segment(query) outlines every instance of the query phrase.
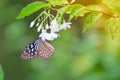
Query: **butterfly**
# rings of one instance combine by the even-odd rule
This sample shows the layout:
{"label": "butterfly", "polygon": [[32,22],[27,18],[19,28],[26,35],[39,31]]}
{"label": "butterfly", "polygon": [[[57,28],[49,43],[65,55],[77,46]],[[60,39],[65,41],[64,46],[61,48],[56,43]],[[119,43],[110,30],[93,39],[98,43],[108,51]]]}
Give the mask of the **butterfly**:
{"label": "butterfly", "polygon": [[54,47],[46,41],[42,41],[41,37],[40,39],[39,37],[38,39],[30,43],[24,48],[22,53],[21,54],[21,59],[26,60],[32,59],[38,57],[39,56],[44,59],[46,59],[52,56],[54,52]]}

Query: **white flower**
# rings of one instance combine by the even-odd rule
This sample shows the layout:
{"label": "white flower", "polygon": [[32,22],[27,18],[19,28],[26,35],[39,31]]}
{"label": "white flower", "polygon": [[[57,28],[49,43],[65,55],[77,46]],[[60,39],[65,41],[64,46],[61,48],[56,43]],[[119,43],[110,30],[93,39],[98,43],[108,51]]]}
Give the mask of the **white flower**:
{"label": "white flower", "polygon": [[60,26],[60,30],[63,29],[67,30],[65,29],[70,28],[71,28],[70,24],[72,23],[70,22],[65,22],[61,25]]}
{"label": "white flower", "polygon": [[46,33],[47,31],[44,29],[42,29],[42,33]]}
{"label": "white flower", "polygon": [[56,19],[57,18],[53,19],[50,26],[51,32],[58,32],[59,30],[59,26]]}
{"label": "white flower", "polygon": [[36,26],[37,28],[39,25],[39,23],[37,23]]}
{"label": "white flower", "polygon": [[50,34],[52,38],[57,38],[59,35],[53,32],[50,33]]}
{"label": "white flower", "polygon": [[[56,18],[55,18],[51,21],[50,25],[46,24],[42,25],[44,24],[40,23],[42,24],[38,23],[36,24],[37,30],[37,32],[40,32],[41,30],[41,34],[39,36],[43,41],[48,40],[52,41],[53,40],[56,38],[60,37],[59,36],[56,32],[58,32],[63,29],[71,28],[70,24],[71,26],[71,22],[64,22],[63,24],[59,25],[57,22]],[[33,27],[35,24],[35,20],[30,23],[30,27]]]}
{"label": "white flower", "polygon": [[33,25],[35,24],[35,21],[32,21],[30,24],[30,28],[34,26]]}
{"label": "white flower", "polygon": [[40,34],[39,37],[41,37],[43,41],[48,40],[52,41],[53,40],[59,36],[58,34],[52,32],[50,33],[48,33],[44,32]]}
{"label": "white flower", "polygon": [[41,32],[40,31],[42,27],[40,24],[38,28],[37,27],[37,32]]}
{"label": "white flower", "polygon": [[47,23],[45,27],[47,29],[49,29],[50,27]]}

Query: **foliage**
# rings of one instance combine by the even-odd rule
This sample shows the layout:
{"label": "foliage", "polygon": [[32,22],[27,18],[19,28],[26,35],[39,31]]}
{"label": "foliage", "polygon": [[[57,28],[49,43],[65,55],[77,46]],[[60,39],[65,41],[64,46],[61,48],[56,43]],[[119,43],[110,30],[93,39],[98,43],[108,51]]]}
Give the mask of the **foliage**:
{"label": "foliage", "polygon": [[3,76],[4,78],[2,67],[0,65],[0,80],[3,80]]}
{"label": "foliage", "polygon": [[[114,2],[114,0],[104,0],[101,2],[108,6],[108,8],[110,8],[113,13],[112,15],[107,12],[104,11],[103,7],[98,4],[99,5],[90,5],[84,6],[81,4],[76,4],[71,1],[71,2],[66,1],[68,0],[46,0],[46,2],[41,2],[43,1],[38,2],[34,2],[29,4],[24,8],[22,10],[18,16],[17,19],[20,19],[30,15],[31,14],[42,9],[42,8],[46,10],[51,10],[49,9],[55,10],[57,11],[57,15],[56,17],[58,21],[59,25],[64,18],[63,18],[64,14],[69,14],[69,18],[68,21],[71,21],[73,18],[82,17],[86,14],[87,14],[89,15],[88,16],[85,21],[84,24],[84,26],[82,27],[84,27],[82,32],[84,33],[87,30],[95,24],[93,23],[97,23],[96,22],[102,15],[106,15],[110,17],[111,18],[119,18],[119,0],[118,0]],[[116,34],[119,33],[119,31],[120,30],[116,30],[118,31],[117,33],[115,31],[113,31],[111,32],[111,31],[112,25],[110,23],[109,25],[110,26],[109,29],[111,33],[112,33],[112,38],[114,38]],[[58,8],[56,8],[56,6],[61,6]],[[119,23],[119,19],[118,21],[115,22]],[[115,25],[115,23],[112,24]],[[117,29],[118,29],[119,28],[115,28]],[[49,14],[51,14],[50,12]],[[89,14],[87,13],[91,13]],[[115,35],[113,35],[114,33]]]}
{"label": "foliage", "polygon": [[91,27],[92,27],[92,26],[99,18],[102,14],[100,13],[95,12],[93,13],[92,13],[89,15],[84,23],[84,26],[83,33]]}
{"label": "foliage", "polygon": [[23,9],[17,18],[18,19],[23,18],[30,15],[31,14],[41,9],[42,8],[46,7],[48,5],[44,2],[34,2],[30,4]]}
{"label": "foliage", "polygon": [[119,18],[110,18],[108,22],[108,26],[110,30],[112,37],[113,39],[118,33],[119,35],[120,29],[120,22]]}
{"label": "foliage", "polygon": [[[15,19],[21,9],[27,4],[32,2],[34,0],[1,0],[0,5],[0,43],[1,44],[0,49],[0,63],[2,66],[4,73],[4,80],[120,80],[120,40],[118,39],[111,39],[111,34],[115,37],[119,36],[119,18],[118,16],[119,12],[118,5],[120,2],[119,0],[76,0],[76,2],[69,5],[63,4],[62,6],[58,5],[54,5],[51,9],[51,13],[52,13],[60,18],[62,18],[59,16],[65,16],[65,20],[68,16],[68,20],[72,21],[72,28],[66,31],[62,30],[64,31],[59,32],[60,34],[59,38],[55,39],[53,42],[49,42],[55,47],[55,52],[54,54],[50,59],[44,60],[39,57],[35,59],[31,60],[24,61],[19,58],[23,48],[30,42],[36,38],[38,37],[38,33],[35,32],[36,28],[34,27],[31,29],[27,27],[28,25],[39,12],[36,14],[30,15],[33,17],[27,17],[23,20],[17,20]],[[82,23],[85,21],[86,22],[88,16],[93,13],[96,13],[96,14],[95,19],[98,13],[102,15],[96,20],[93,19],[94,23],[92,23],[92,27],[87,28],[92,28],[83,34],[81,34],[83,26],[86,23]],[[75,7],[77,8],[71,7],[65,10],[59,12],[60,9],[71,6],[77,6]],[[46,8],[44,7],[40,9],[41,13]],[[56,15],[56,11],[52,11],[56,9],[60,8]],[[77,13],[76,8],[79,9]],[[104,2],[104,5],[100,5]],[[58,1],[62,1],[60,0],[55,0]],[[84,8],[88,8],[89,9],[84,9]],[[66,14],[70,14],[68,15],[66,16]],[[99,10],[104,10],[102,11]],[[71,19],[70,17],[71,14]]]}

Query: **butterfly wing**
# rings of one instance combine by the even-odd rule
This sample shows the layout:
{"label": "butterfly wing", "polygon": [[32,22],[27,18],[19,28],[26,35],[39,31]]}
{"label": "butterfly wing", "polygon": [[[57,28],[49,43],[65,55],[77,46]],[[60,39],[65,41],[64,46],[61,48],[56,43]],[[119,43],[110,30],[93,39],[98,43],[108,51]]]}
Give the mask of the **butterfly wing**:
{"label": "butterfly wing", "polygon": [[38,42],[40,41],[37,40],[35,41],[34,41],[26,46],[21,54],[21,59],[27,60],[30,59],[36,58],[38,55],[37,50],[38,46]]}
{"label": "butterfly wing", "polygon": [[52,56],[54,52],[54,50],[53,46],[48,43],[47,41],[42,41],[40,38],[38,39],[35,41],[34,41],[26,46],[21,54],[21,59],[27,60],[30,59],[36,58],[38,55],[43,58],[46,59]]}
{"label": "butterfly wing", "polygon": [[38,46],[38,55],[42,58],[46,59],[52,56],[54,52],[54,49],[52,45],[51,45],[46,41],[41,41],[39,45]]}

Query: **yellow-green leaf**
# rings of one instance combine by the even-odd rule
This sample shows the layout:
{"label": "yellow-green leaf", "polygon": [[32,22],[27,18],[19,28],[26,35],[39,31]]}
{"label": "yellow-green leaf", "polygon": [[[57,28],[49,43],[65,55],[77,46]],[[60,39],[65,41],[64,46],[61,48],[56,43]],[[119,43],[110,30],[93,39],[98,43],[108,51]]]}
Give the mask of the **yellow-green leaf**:
{"label": "yellow-green leaf", "polygon": [[68,12],[69,6],[65,6],[65,7],[60,8],[58,11],[59,14],[63,15],[63,14]]}
{"label": "yellow-green leaf", "polygon": [[85,9],[91,10],[95,10],[99,11],[102,10],[100,6],[98,5],[89,5],[85,7],[87,8]]}
{"label": "yellow-green leaf", "polygon": [[68,1],[66,0],[45,0],[47,1],[54,6],[57,5],[69,4],[68,3]]}
{"label": "yellow-green leaf", "polygon": [[63,7],[59,9],[56,17],[58,22],[58,24],[60,24],[62,20],[64,14],[68,12],[69,10],[68,11],[69,7],[70,6],[67,6]]}
{"label": "yellow-green leaf", "polygon": [[46,7],[47,6],[49,5],[47,3],[38,1],[39,2],[34,2],[29,4],[21,10],[20,14],[17,16],[17,19],[20,19],[30,15],[31,14],[41,9],[42,8]]}
{"label": "yellow-green leaf", "polygon": [[120,0],[103,0],[103,3],[107,5],[108,7],[117,12],[120,13]]}
{"label": "yellow-green leaf", "polygon": [[108,22],[108,26],[113,39],[117,36],[116,35],[120,32],[120,19],[116,18],[110,18]]}
{"label": "yellow-green leaf", "polygon": [[90,14],[89,14],[84,23],[83,29],[82,33],[83,33],[90,28],[91,28],[94,23],[101,17],[102,13],[94,12]]}
{"label": "yellow-green leaf", "polygon": [[74,5],[69,6],[71,7],[70,13],[71,12],[69,17],[69,21],[74,17],[81,14],[77,14],[80,12],[85,8],[83,5],[79,4],[76,4]]}

